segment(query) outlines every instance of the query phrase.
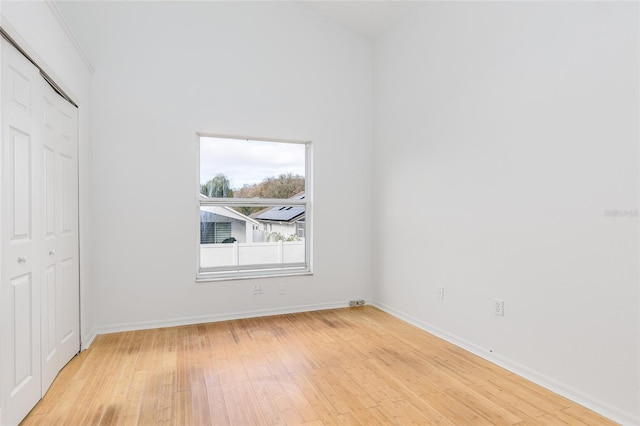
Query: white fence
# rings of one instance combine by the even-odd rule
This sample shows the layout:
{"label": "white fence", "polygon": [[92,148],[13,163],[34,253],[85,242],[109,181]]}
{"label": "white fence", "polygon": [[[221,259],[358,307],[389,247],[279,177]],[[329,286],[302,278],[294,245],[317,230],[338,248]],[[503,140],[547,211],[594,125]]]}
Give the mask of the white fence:
{"label": "white fence", "polygon": [[204,268],[209,267],[263,264],[294,263],[300,263],[305,261],[305,241],[299,241],[287,242],[280,241],[276,242],[252,243],[216,244],[205,244],[201,245],[200,262],[200,266]]}

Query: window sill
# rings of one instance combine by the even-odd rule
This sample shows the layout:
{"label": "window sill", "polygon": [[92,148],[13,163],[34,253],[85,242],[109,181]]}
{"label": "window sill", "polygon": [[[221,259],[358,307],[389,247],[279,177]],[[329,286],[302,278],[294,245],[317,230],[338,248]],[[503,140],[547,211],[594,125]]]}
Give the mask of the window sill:
{"label": "window sill", "polygon": [[254,275],[249,275],[245,274],[241,275],[236,275],[228,274],[230,275],[209,276],[200,276],[195,279],[196,283],[207,283],[211,282],[232,281],[241,280],[256,279],[275,278],[288,277],[311,276],[314,274],[310,271],[301,271],[299,272],[269,273],[258,274]]}

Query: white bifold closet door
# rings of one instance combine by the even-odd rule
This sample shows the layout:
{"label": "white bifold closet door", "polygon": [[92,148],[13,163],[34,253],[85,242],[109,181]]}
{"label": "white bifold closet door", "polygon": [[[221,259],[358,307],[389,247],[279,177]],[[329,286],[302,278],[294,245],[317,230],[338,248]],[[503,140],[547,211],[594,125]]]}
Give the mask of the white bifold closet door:
{"label": "white bifold closet door", "polygon": [[40,99],[43,104],[42,118],[41,122],[43,149],[41,203],[42,207],[37,219],[41,221],[41,235],[43,240],[40,247],[41,292],[41,308],[42,320],[41,335],[42,357],[42,390],[44,394],[59,371],[79,350],[79,277],[78,254],[78,172],[77,149],[77,109],[59,95],[42,79],[43,92]]}
{"label": "white bifold closet door", "polygon": [[77,109],[52,90],[35,67],[8,42],[2,39],[1,108],[2,160],[0,164],[0,259],[0,392],[3,407],[2,422],[11,425],[19,423],[42,397],[59,371],[80,350],[79,327],[78,209]]}

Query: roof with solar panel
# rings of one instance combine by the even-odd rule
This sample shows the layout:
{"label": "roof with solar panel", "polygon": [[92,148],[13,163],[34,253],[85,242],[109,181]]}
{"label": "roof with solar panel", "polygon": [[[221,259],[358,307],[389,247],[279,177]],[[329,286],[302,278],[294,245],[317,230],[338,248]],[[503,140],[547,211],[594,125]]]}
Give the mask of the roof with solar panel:
{"label": "roof with solar panel", "polygon": [[[304,206],[288,206],[277,206],[264,209],[251,215],[250,217],[256,220],[260,221],[283,222],[295,222],[305,217],[305,210]],[[303,192],[290,197],[289,199],[296,199],[301,200],[305,198],[305,193]]]}

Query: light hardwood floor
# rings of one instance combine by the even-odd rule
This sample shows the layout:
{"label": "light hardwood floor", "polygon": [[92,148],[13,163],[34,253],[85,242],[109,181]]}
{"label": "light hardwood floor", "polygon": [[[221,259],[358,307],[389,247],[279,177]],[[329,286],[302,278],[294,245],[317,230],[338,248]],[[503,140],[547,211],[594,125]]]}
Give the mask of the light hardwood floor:
{"label": "light hardwood floor", "polygon": [[367,306],[233,321],[103,335],[97,337],[90,349],[77,356],[63,369],[46,395],[24,421],[25,425],[45,424],[96,425],[172,424],[183,425],[327,425],[338,424],[371,425],[377,424],[518,425],[548,424],[595,425],[614,424],[606,419],[570,401],[372,307]]}

